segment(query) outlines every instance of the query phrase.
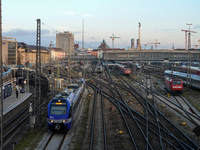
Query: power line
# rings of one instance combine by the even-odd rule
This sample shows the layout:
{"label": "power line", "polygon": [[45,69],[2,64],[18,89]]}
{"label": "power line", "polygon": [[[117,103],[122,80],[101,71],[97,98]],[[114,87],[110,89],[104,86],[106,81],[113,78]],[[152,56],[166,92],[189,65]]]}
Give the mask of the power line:
{"label": "power line", "polygon": [[181,39],[185,37],[183,35],[182,37],[168,44],[162,47],[167,47],[168,46]]}
{"label": "power line", "polygon": [[42,22],[41,21],[42,24],[55,31],[57,32],[55,33],[59,32],[57,30],[47,25]]}
{"label": "power line", "polygon": [[[46,26],[51,29],[55,31],[57,32],[55,33],[59,32],[61,32],[47,25],[42,22],[43,25]],[[90,46],[84,43],[83,45],[89,47],[90,47]],[[79,41],[73,40],[76,42],[81,43],[81,41]]]}

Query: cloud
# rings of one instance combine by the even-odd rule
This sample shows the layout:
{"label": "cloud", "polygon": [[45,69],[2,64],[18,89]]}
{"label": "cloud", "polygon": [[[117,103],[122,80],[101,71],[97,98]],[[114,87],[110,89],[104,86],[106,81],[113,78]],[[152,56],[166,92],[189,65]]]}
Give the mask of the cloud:
{"label": "cloud", "polygon": [[99,40],[94,37],[90,37],[91,40]]}
{"label": "cloud", "polygon": [[173,31],[173,29],[162,29],[162,31],[166,32]]}
{"label": "cloud", "polygon": [[3,33],[4,36],[14,37],[19,36],[25,36],[32,35],[36,34],[36,31],[27,30],[21,29],[11,29],[10,31],[4,32]]}
{"label": "cloud", "polygon": [[63,14],[70,15],[74,15],[74,12],[70,11],[68,12],[63,12]]}
{"label": "cloud", "polygon": [[200,29],[200,24],[198,24],[193,27],[195,29]]}
{"label": "cloud", "polygon": [[83,32],[79,31],[76,31],[71,33],[75,34],[81,34]]}
{"label": "cloud", "polygon": [[[17,38],[15,39],[19,42],[24,42],[29,45],[35,45],[36,43],[36,32],[38,31],[19,29],[12,29],[9,31],[1,33],[3,34],[3,37],[10,37]],[[41,45],[44,46],[49,46],[50,41],[53,41],[55,44],[56,38],[55,33],[51,32],[51,30],[46,29],[42,29],[41,32]]]}
{"label": "cloud", "polygon": [[[3,36],[12,37],[16,37],[19,36],[17,37],[22,36],[31,36],[36,35],[36,31],[29,30],[19,29],[11,29],[10,31],[4,32],[3,31]],[[51,34],[50,30],[44,29],[42,29],[41,34],[43,35],[47,35]]]}
{"label": "cloud", "polygon": [[84,17],[94,17],[94,16],[87,14],[83,14]]}

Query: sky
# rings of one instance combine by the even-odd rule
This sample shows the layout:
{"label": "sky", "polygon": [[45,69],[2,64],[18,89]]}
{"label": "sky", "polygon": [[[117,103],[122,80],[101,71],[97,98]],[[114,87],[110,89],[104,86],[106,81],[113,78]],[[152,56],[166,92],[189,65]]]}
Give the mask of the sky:
{"label": "sky", "polygon": [[[145,48],[144,44],[158,42],[158,49],[171,49],[174,44],[174,48],[185,48],[185,33],[180,29],[189,30],[187,23],[192,23],[190,30],[198,32],[191,34],[191,46],[199,45],[198,41],[200,38],[200,15],[199,11],[200,5],[200,0],[122,0],[78,0],[74,1],[60,0],[53,1],[45,0],[36,0],[32,1],[24,0],[2,0],[2,37],[14,37],[19,42],[24,42],[29,45],[36,45],[36,35],[37,19],[41,19],[41,46],[49,46],[51,40],[55,47],[56,45],[56,33],[67,31],[73,32],[75,43],[79,42],[79,46],[82,47],[82,22],[84,18],[84,47],[86,48],[90,47],[96,49],[104,39],[109,47],[112,47],[112,39],[110,38],[114,33],[114,36],[119,37],[114,40],[114,48],[123,48],[127,49],[131,47],[131,38],[135,39],[135,47],[136,45],[136,39],[138,39],[139,35],[138,23],[141,22],[140,35],[141,47]],[[148,44],[145,49],[150,49],[152,44]]]}

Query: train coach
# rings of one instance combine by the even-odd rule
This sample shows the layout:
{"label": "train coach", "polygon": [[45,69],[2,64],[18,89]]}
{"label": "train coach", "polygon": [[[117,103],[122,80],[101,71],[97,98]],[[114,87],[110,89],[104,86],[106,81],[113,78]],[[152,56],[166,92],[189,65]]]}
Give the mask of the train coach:
{"label": "train coach", "polygon": [[[193,74],[200,75],[200,68],[199,67],[195,67],[191,66],[191,73]],[[182,66],[181,68],[181,72],[187,73],[187,68],[189,67],[185,66]]]}
{"label": "train coach", "polygon": [[117,64],[115,65],[117,70],[124,75],[130,75],[131,73],[131,69],[125,66],[120,64]]}
{"label": "train coach", "polygon": [[75,116],[78,105],[82,96],[84,89],[85,82],[82,78],[81,83],[79,80],[78,84],[72,84],[68,86],[65,90],[60,93],[48,103],[47,110],[47,126],[48,130],[53,131],[57,130],[58,131],[66,131],[70,129],[71,129],[74,119],[75,121]]}
{"label": "train coach", "polygon": [[[190,84],[188,83],[187,82],[187,73],[177,72],[178,71],[173,71],[173,74],[171,70],[165,70],[164,75],[165,76],[172,76],[172,73],[174,78],[178,78],[182,80],[184,85]],[[190,82],[191,86],[191,87],[196,89],[200,90],[200,76],[198,75],[191,74],[191,84]]]}

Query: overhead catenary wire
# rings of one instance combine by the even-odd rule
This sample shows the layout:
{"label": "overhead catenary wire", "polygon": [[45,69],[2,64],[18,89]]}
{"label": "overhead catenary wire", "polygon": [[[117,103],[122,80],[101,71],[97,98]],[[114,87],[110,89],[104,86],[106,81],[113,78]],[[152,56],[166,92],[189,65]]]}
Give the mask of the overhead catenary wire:
{"label": "overhead catenary wire", "polygon": [[[59,31],[57,30],[52,27],[49,26],[42,22],[42,26],[43,25],[51,29],[57,33],[61,31]],[[94,48],[92,46],[85,44],[85,41],[83,45],[85,45],[83,46]],[[76,42],[81,43],[82,41],[73,40]],[[73,32],[72,31],[72,33],[73,33]]]}
{"label": "overhead catenary wire", "polygon": [[168,44],[162,47],[166,47],[178,41],[183,38],[185,37],[183,35],[182,37]]}

